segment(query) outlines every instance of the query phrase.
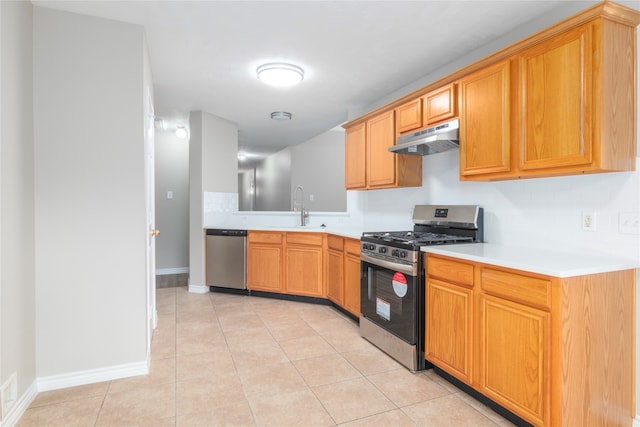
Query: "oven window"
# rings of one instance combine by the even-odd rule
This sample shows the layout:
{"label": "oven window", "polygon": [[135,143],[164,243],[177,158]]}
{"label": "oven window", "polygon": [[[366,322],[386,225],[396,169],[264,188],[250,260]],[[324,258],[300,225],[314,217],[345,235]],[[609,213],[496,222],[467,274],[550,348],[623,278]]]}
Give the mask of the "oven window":
{"label": "oven window", "polygon": [[363,315],[389,332],[401,338],[411,344],[415,344],[417,339],[416,327],[417,297],[417,286],[418,278],[410,275],[371,264],[363,261],[361,265],[362,270],[361,295],[361,310]]}

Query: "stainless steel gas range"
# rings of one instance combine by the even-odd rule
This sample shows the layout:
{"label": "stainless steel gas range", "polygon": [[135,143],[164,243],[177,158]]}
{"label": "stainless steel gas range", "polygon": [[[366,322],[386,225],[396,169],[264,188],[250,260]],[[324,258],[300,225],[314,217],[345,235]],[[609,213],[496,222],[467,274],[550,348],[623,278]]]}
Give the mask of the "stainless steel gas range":
{"label": "stainless steel gas range", "polygon": [[424,347],[425,293],[424,255],[420,250],[421,246],[483,242],[483,209],[474,205],[415,205],[413,213],[414,230],[405,231],[379,232],[364,232],[361,238],[361,305],[360,332],[363,337],[384,351],[412,371],[425,370]]}

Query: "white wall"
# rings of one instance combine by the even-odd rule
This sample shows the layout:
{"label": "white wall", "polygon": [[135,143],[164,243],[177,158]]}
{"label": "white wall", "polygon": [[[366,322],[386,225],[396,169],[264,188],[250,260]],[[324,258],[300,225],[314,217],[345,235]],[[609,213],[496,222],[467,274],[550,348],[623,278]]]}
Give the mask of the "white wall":
{"label": "white wall", "polygon": [[189,211],[189,287],[191,291],[205,292],[209,290],[205,286],[204,216],[214,203],[209,200],[205,200],[205,194],[226,194],[236,205],[232,208],[237,211],[238,175],[237,160],[237,125],[233,123],[205,112],[190,112],[189,185],[190,200]]}
{"label": "white wall", "polygon": [[142,27],[118,22],[34,7],[34,87],[36,230],[36,284],[37,374],[40,381],[52,383],[74,373],[121,367],[138,371],[146,368],[146,307],[145,258],[147,231],[145,193],[143,52],[144,38]]}
{"label": "white wall", "polygon": [[[188,234],[189,218],[189,139],[180,139],[176,137],[174,132],[162,131],[155,131],[155,176],[156,228],[162,232],[156,239],[156,267],[159,272],[167,270],[188,268],[189,240]],[[173,191],[173,199],[167,199],[167,191]]]}
{"label": "white wall", "polygon": [[256,185],[255,190],[256,192],[254,210],[259,211],[291,211],[291,205],[291,152],[291,148],[286,148],[268,157],[256,167],[255,180]]}
{"label": "white wall", "polygon": [[35,354],[36,349],[35,334],[35,292],[34,213],[32,79],[32,6],[30,2],[0,2],[0,94],[0,230],[0,384],[4,384],[13,373],[17,374],[17,396],[23,396],[28,389],[35,384],[36,373]]}
{"label": "white wall", "polygon": [[345,154],[344,144],[345,140],[344,129],[332,129],[305,142],[291,147],[291,195],[299,184],[303,187],[305,196],[304,205],[307,210],[313,212],[321,211],[346,212],[346,192],[344,184]]}

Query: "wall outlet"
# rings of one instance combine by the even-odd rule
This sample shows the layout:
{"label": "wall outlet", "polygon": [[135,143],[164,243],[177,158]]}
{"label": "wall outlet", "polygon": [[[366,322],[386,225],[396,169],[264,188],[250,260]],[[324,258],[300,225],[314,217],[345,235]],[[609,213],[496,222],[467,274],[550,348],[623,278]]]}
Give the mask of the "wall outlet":
{"label": "wall outlet", "polygon": [[588,231],[592,232],[596,231],[596,216],[595,212],[583,212],[582,215],[582,230],[584,231]]}
{"label": "wall outlet", "polygon": [[619,215],[619,233],[624,234],[640,234],[640,212],[621,212]]}
{"label": "wall outlet", "polygon": [[17,400],[17,373],[14,372],[2,386],[0,390],[0,397],[1,405],[2,419],[4,420],[13,406]]}

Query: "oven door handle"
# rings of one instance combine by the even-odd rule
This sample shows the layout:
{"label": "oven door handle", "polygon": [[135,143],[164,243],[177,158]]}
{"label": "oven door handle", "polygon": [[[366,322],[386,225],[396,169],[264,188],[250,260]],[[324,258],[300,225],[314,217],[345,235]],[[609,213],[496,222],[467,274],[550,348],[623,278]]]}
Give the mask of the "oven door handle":
{"label": "oven door handle", "polygon": [[401,264],[380,259],[371,257],[365,254],[361,254],[360,260],[367,263],[391,270],[401,272],[412,276],[416,276],[417,272],[417,266],[412,264],[412,265]]}

